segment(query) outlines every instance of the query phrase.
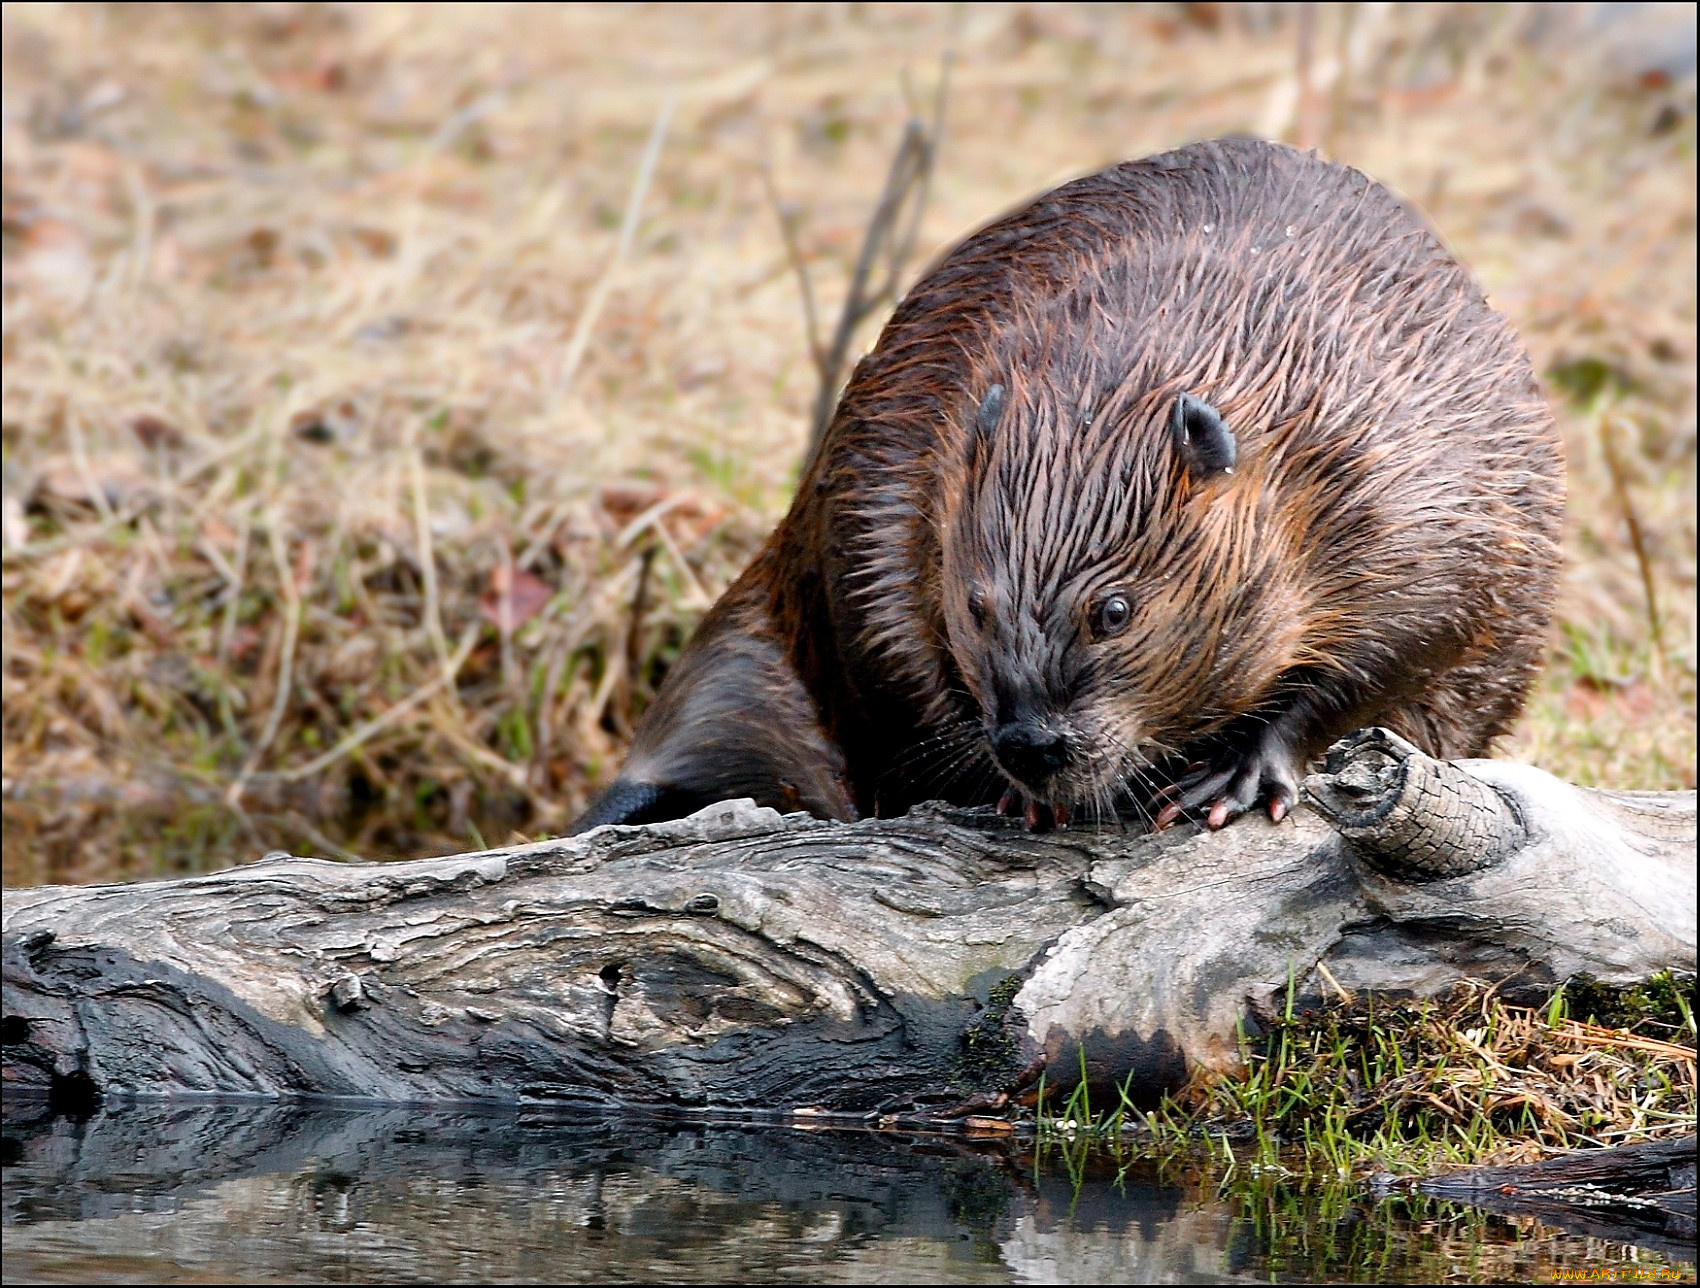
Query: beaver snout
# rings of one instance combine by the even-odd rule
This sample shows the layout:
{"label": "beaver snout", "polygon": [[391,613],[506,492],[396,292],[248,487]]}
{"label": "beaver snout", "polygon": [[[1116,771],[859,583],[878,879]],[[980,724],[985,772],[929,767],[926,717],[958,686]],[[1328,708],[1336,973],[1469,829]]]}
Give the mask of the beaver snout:
{"label": "beaver snout", "polygon": [[1067,739],[1061,732],[1032,721],[1018,721],[999,725],[990,737],[993,751],[1000,765],[1010,776],[1029,788],[1041,788],[1070,763],[1072,757]]}

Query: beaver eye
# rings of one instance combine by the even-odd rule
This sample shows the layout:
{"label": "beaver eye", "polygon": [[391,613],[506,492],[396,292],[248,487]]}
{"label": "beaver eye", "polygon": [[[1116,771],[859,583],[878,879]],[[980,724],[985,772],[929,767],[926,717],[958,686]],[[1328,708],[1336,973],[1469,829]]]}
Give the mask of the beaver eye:
{"label": "beaver eye", "polygon": [[1091,630],[1095,639],[1104,639],[1120,634],[1130,625],[1132,618],[1132,607],[1127,595],[1118,592],[1105,597],[1094,606],[1091,616]]}
{"label": "beaver eye", "polygon": [[984,592],[976,587],[969,590],[967,601],[968,611],[975,626],[981,629],[985,628],[987,611]]}

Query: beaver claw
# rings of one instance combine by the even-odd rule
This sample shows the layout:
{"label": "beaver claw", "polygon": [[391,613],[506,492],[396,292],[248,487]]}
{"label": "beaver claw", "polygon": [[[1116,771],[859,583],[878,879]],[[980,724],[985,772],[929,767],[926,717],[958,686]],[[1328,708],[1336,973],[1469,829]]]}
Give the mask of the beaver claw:
{"label": "beaver claw", "polygon": [[1211,830],[1218,830],[1262,801],[1272,821],[1279,822],[1289,813],[1298,796],[1298,771],[1286,749],[1265,747],[1252,751],[1243,751],[1211,763],[1191,765],[1188,772],[1156,793],[1152,803],[1166,802],[1154,819],[1154,830],[1161,830],[1209,805],[1204,821]]}
{"label": "beaver claw", "polygon": [[1041,833],[1050,831],[1055,826],[1067,826],[1070,813],[1065,805],[1049,804],[1028,799],[1023,793],[1012,788],[1005,791],[998,801],[997,809],[1000,814],[1007,816],[1021,815],[1024,819],[1028,830]]}

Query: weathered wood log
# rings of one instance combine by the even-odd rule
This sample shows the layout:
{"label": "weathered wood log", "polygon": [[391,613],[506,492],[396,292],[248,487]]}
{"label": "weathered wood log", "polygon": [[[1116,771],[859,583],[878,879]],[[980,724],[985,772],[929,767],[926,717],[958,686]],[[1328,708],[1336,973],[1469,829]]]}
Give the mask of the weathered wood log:
{"label": "weathered wood log", "polygon": [[1526,1165],[1474,1167],[1426,1178],[1375,1177],[1371,1188],[1378,1193],[1412,1192],[1469,1203],[1493,1212],[1533,1216],[1548,1224],[1586,1236],[1640,1244],[1678,1259],[1693,1260],[1696,1225],[1696,1138],[1692,1134],[1680,1138],[1581,1150]]}
{"label": "weathered wood log", "polygon": [[1576,789],[1526,765],[1479,761],[1440,764],[1378,732],[1343,742],[1306,788],[1314,805],[1278,825],[1249,817],[1221,832],[1076,829],[1038,835],[986,811],[925,808],[900,819],[838,824],[728,802],[685,820],[459,856],[391,864],[342,864],[282,855],[207,876],[141,884],[6,891],[4,937],[5,1085],[71,1097],[204,1093],[562,1101],[580,1105],[957,1112],[1076,1077],[1083,1054],[1092,1079],[1154,1093],[1203,1068],[1235,1065],[1238,1025],[1341,987],[1432,995],[1469,976],[1538,989],[1582,972],[1616,983],[1695,966],[1695,793],[1614,793]]}

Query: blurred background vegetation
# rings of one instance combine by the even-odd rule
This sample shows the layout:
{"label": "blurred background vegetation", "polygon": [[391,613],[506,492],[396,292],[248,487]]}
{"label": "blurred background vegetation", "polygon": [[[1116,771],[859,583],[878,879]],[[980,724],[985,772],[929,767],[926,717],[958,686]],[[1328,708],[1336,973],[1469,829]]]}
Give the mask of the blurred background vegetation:
{"label": "blurred background vegetation", "polygon": [[1313,145],[1386,181],[1424,208],[1527,340],[1566,433],[1572,488],[1564,598],[1545,682],[1505,751],[1578,782],[1644,789],[1695,785],[1695,331],[1694,23],[1688,5],[1291,5],[6,5],[3,23],[4,877],[7,884],[104,879],[223,866],[271,849],[377,858],[456,850],[560,830],[616,764],[633,720],[691,626],[785,509],[806,438],[816,381],[783,222],[809,271],[824,325],[835,315],[902,127],[951,61],[944,130],[917,246],[928,259],[992,216],[1069,177],[1201,137],[1244,131]]}

